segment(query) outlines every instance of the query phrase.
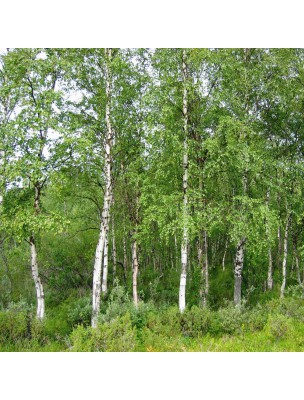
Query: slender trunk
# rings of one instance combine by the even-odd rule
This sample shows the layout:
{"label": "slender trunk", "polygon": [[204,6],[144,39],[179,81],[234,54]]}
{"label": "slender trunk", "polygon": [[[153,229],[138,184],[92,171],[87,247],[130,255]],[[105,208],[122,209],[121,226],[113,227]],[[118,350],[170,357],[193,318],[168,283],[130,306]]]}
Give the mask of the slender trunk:
{"label": "slender trunk", "polygon": [[106,294],[108,289],[107,287],[108,277],[108,250],[109,246],[108,239],[108,231],[105,237],[104,245],[103,262],[103,268],[102,281],[102,285],[101,289],[102,293]]}
{"label": "slender trunk", "polygon": [[238,307],[241,303],[241,294],[242,274],[244,261],[244,257],[246,238],[243,237],[239,242],[237,246],[237,249],[235,258],[234,263],[234,275],[235,279],[234,286],[234,304]]}
{"label": "slender trunk", "polygon": [[113,281],[114,281],[116,276],[117,262],[116,242],[115,237],[115,233],[114,218],[112,218],[112,243],[113,261]]}
{"label": "slender trunk", "polygon": [[201,270],[202,276],[202,287],[200,293],[203,308],[204,307],[208,306],[207,305],[209,290],[209,275],[208,254],[208,242],[207,233],[205,230],[203,233],[204,253],[202,265],[202,272]]}
{"label": "slender trunk", "polygon": [[136,236],[138,232],[139,218],[139,194],[138,187],[136,188],[135,205],[135,212],[133,215],[133,222],[135,226],[132,236],[132,265],[133,275],[132,279],[133,287],[133,301],[136,307],[137,307],[139,299],[138,298],[138,289],[137,291],[138,285],[137,286],[138,278],[139,267],[138,254],[138,247],[137,238]]}
{"label": "slender trunk", "polygon": [[[30,245],[31,259],[31,269],[36,291],[37,303],[37,311],[36,315],[38,320],[42,321],[44,317],[45,313],[44,291],[43,286],[41,280],[39,276],[38,267],[37,254],[37,250],[34,236],[33,232],[29,240]],[[35,192],[34,204],[35,214],[38,215],[41,213],[40,207],[41,187],[39,183],[36,183],[35,188],[34,186]]]}
{"label": "slender trunk", "polygon": [[225,268],[225,262],[226,256],[228,245],[228,235],[226,238],[224,252],[222,262],[222,269],[224,272]]}
{"label": "slender trunk", "polygon": [[101,224],[99,237],[96,249],[95,256],[94,271],[93,276],[92,309],[92,327],[96,327],[98,320],[98,315],[100,308],[101,281],[102,260],[105,240],[105,232],[103,222]]}
{"label": "slender trunk", "polygon": [[[268,265],[267,284],[267,288],[268,290],[272,290],[273,288],[273,264],[272,253],[270,245],[269,244],[268,251]],[[269,211],[270,191],[269,187],[267,190],[266,197],[266,202],[267,210]],[[266,234],[268,242],[270,241],[270,235],[268,222],[266,219]]]}
{"label": "slender trunk", "polygon": [[124,270],[126,274],[127,272],[127,267],[128,263],[127,256],[127,252],[126,237],[125,226],[124,228],[123,245],[123,260]]}
{"label": "slender trunk", "polygon": [[138,294],[137,287],[138,269],[139,271],[138,264],[138,259],[137,246],[137,242],[136,238],[133,237],[132,240],[132,258],[133,278],[133,301],[136,307],[137,307],[138,303]]}
{"label": "slender trunk", "polygon": [[205,291],[204,302],[204,306],[206,306],[208,301],[209,289],[209,271],[208,252],[208,239],[207,232],[205,229],[204,234],[204,238],[205,256]]}
{"label": "slender trunk", "polygon": [[283,278],[282,282],[281,289],[280,297],[283,298],[284,296],[285,289],[286,285],[287,267],[288,244],[288,236],[291,213],[287,215],[285,230],[284,234],[283,251],[282,273]]}
{"label": "slender trunk", "polygon": [[268,268],[267,282],[267,286],[268,290],[272,290],[273,288],[273,264],[271,248],[269,246],[268,253],[268,257],[269,261]]}
{"label": "slender trunk", "polygon": [[186,50],[183,50],[183,59],[182,63],[183,77],[183,83],[184,87],[183,94],[183,102],[184,142],[183,167],[183,231],[181,249],[181,273],[180,278],[179,301],[179,308],[180,312],[184,312],[186,305],[186,297],[185,299],[186,291],[187,268],[188,260],[188,230],[187,223],[188,215],[188,197],[187,193],[188,181],[188,99],[187,82],[188,74],[186,61],[187,57],[186,54]]}
{"label": "slender trunk", "polygon": [[37,301],[37,311],[36,315],[38,320],[42,321],[44,317],[45,313],[45,308],[44,293],[43,286],[38,272],[37,251],[35,242],[33,234],[30,238],[31,261],[31,267],[32,275],[35,285]]}
{"label": "slender trunk", "polygon": [[[234,261],[234,302],[235,306],[241,306],[242,282],[242,273],[244,264],[245,244],[247,239],[244,235],[239,241],[237,245],[236,254]],[[246,165],[243,175],[243,195],[246,196],[248,192],[248,170]],[[242,210],[245,215],[247,211],[246,208]]]}
{"label": "slender trunk", "polygon": [[91,323],[92,327],[97,328],[98,316],[100,308],[101,271],[103,252],[109,229],[109,221],[110,211],[111,193],[112,189],[111,184],[111,152],[113,136],[110,111],[111,107],[111,83],[110,64],[112,56],[112,49],[107,48],[105,49],[106,57],[106,119],[107,131],[105,143],[105,169],[104,173],[105,177],[105,188],[104,201],[99,239],[97,244],[95,256],[93,279],[92,300],[92,318]]}

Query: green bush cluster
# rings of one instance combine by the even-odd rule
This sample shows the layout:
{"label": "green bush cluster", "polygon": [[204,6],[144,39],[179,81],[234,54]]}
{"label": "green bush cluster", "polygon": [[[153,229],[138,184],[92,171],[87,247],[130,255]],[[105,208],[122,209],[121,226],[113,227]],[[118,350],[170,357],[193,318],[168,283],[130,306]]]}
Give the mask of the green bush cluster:
{"label": "green bush cluster", "polygon": [[15,311],[0,311],[0,343],[11,342],[15,342],[30,337],[30,330],[29,319],[27,313],[23,311]]}
{"label": "green bush cluster", "polygon": [[72,303],[67,315],[67,318],[70,325],[75,326],[79,325],[80,324],[88,325],[90,324],[92,311],[91,298],[89,297],[82,297],[77,299]]}
{"label": "green bush cluster", "polygon": [[123,352],[134,351],[136,344],[136,336],[135,329],[132,325],[129,312],[122,317],[118,317],[110,321],[99,324],[97,328],[85,327],[81,325],[74,329],[70,337],[71,339],[71,348],[70,350],[78,352]]}
{"label": "green bush cluster", "polygon": [[269,334],[270,337],[276,340],[284,338],[287,336],[292,334],[294,329],[293,323],[292,319],[288,317],[285,315],[278,314],[276,315],[271,315],[269,316],[267,324],[265,328],[265,332]]}

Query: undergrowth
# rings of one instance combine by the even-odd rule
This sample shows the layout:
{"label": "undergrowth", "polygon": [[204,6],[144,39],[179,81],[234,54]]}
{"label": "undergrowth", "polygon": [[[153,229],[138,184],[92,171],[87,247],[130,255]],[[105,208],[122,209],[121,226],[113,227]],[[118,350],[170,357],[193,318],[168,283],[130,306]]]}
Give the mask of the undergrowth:
{"label": "undergrowth", "polygon": [[93,329],[90,325],[91,305],[89,297],[71,298],[50,310],[43,323],[36,320],[34,307],[22,302],[12,303],[5,309],[0,310],[0,351],[47,351],[107,352],[146,351],[170,352],[177,351],[220,351],[224,352],[253,351],[304,351],[304,298],[294,290],[285,299],[273,299],[263,304],[250,307],[243,303],[239,308],[228,302],[216,310],[194,306],[188,308],[181,314],[176,306],[157,307],[151,302],[140,302],[136,308],[122,287],[116,286],[103,303],[97,328]]}

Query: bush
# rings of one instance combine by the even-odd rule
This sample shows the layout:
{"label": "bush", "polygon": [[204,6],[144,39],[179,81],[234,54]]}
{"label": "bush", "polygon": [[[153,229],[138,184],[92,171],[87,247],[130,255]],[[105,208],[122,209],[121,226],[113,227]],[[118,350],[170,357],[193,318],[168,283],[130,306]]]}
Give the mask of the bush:
{"label": "bush", "polygon": [[280,339],[284,338],[288,335],[293,333],[294,329],[293,328],[292,320],[286,316],[278,314],[279,315],[273,315],[269,316],[269,317],[265,330],[271,337],[277,340]]}
{"label": "bush", "polygon": [[109,322],[116,318],[124,315],[128,312],[134,307],[133,303],[130,299],[124,288],[122,286],[116,285],[112,290],[110,294],[108,302],[107,307],[104,313],[99,316],[99,323]]}
{"label": "bush", "polygon": [[221,308],[217,311],[215,320],[216,326],[216,331],[219,330],[219,332],[230,334],[239,333],[242,331],[245,320],[243,312],[243,306],[239,307],[235,307],[232,303],[228,303],[226,307]]}
{"label": "bush", "polygon": [[142,302],[139,302],[138,306],[136,307],[132,304],[130,305],[129,310],[131,320],[132,324],[137,330],[141,330],[144,326],[146,326],[149,320],[153,314],[157,314],[157,310],[154,305],[151,301],[146,303]]}
{"label": "bush", "polygon": [[130,315],[128,312],[124,317],[118,317],[112,321],[100,324],[96,328],[79,326],[74,330],[70,336],[71,339],[72,351],[83,352],[121,352],[134,351],[136,343],[135,337],[136,335],[135,329],[132,327]]}
{"label": "bush", "polygon": [[8,342],[13,342],[29,337],[29,329],[28,316],[26,312],[0,311],[0,341],[3,342],[10,341]]}
{"label": "bush", "polygon": [[180,319],[181,329],[182,333],[186,336],[195,337],[199,337],[207,333],[211,325],[212,315],[211,311],[207,308],[202,309],[196,306],[192,306],[191,309],[186,309],[183,314],[182,313]]}
{"label": "bush", "polygon": [[180,321],[181,315],[177,306],[172,306],[160,311],[157,313],[149,313],[147,316],[146,327],[153,333],[170,337],[173,337],[179,334],[181,329]]}
{"label": "bush", "polygon": [[246,328],[247,329],[251,332],[259,331],[263,329],[267,323],[268,318],[268,314],[266,309],[258,305],[256,307],[250,310],[246,310],[243,317],[244,319],[244,324]]}
{"label": "bush", "polygon": [[89,325],[91,321],[92,310],[91,299],[90,297],[81,297],[83,298],[76,299],[70,306],[67,316],[68,321],[73,327],[81,324],[85,325]]}
{"label": "bush", "polygon": [[282,299],[274,299],[268,302],[266,306],[269,313],[274,314],[280,314],[297,319],[303,322],[304,320],[304,299],[301,298],[291,297],[288,298],[286,297]]}
{"label": "bush", "polygon": [[43,346],[49,343],[49,338],[47,335],[45,328],[45,323],[40,321],[35,318],[34,317],[31,321],[30,328],[30,338],[33,343],[37,343],[37,346]]}

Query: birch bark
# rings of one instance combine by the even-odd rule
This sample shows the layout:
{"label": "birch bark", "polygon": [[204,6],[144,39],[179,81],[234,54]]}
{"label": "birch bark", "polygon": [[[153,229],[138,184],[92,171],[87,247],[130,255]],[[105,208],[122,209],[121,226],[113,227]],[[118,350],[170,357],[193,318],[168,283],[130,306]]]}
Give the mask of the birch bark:
{"label": "birch bark", "polygon": [[138,254],[137,249],[138,249],[136,237],[135,239],[133,236],[132,241],[132,257],[133,277],[133,301],[136,307],[138,306],[138,292],[137,287],[138,269],[139,271],[138,264]]}
{"label": "birch bark", "polygon": [[186,297],[185,299],[186,291],[187,267],[188,261],[188,229],[187,225],[188,213],[188,196],[187,192],[188,184],[188,95],[187,82],[188,76],[187,63],[187,59],[186,50],[183,50],[182,70],[183,72],[183,119],[184,141],[183,168],[183,229],[181,249],[181,273],[180,278],[179,301],[179,308],[180,312],[184,312],[186,305]]}
{"label": "birch bark", "polygon": [[284,234],[283,249],[283,253],[282,272],[282,276],[283,276],[280,294],[280,297],[283,298],[284,296],[285,289],[286,285],[287,267],[288,246],[288,240],[289,228],[291,215],[290,212],[287,216]]}
{"label": "birch bark", "polygon": [[108,271],[108,252],[109,246],[108,237],[108,233],[107,231],[105,238],[104,245],[103,264],[102,286],[102,293],[106,294],[107,293]]}
{"label": "birch bark", "polygon": [[228,235],[226,238],[224,252],[222,262],[222,270],[225,271],[225,265],[226,255],[228,247]]}
{"label": "birch bark", "polygon": [[[39,276],[38,268],[37,253],[36,245],[34,236],[33,232],[29,240],[30,245],[31,261],[31,267],[32,277],[35,285],[37,301],[37,311],[36,315],[38,319],[42,321],[44,319],[45,309],[44,292],[43,285]],[[34,203],[35,213],[38,215],[40,212],[40,204],[41,190],[41,186],[37,183],[35,186],[35,198]]]}
{"label": "birch bark", "polygon": [[234,304],[238,307],[241,303],[241,293],[242,275],[244,260],[244,256],[246,239],[244,236],[239,242],[237,246],[237,249],[235,258],[234,263],[234,276],[235,280],[234,285]]}
{"label": "birch bark", "polygon": [[[234,261],[234,304],[239,307],[241,303],[241,295],[242,277],[242,273],[244,264],[245,246],[247,238],[244,235],[239,241],[237,245],[236,251],[236,255]],[[243,194],[246,195],[248,187],[247,170],[246,170],[243,176]],[[244,209],[243,212],[247,212]]]}
{"label": "birch bark", "polygon": [[[268,261],[269,259],[268,265],[267,284],[268,291],[273,289],[273,264],[272,253],[270,245],[269,244],[268,253]],[[268,188],[266,195],[266,202],[267,210],[269,211],[270,191]],[[267,220],[266,223],[266,232],[267,240],[269,241],[270,239],[269,224]]]}
{"label": "birch bark", "polygon": [[42,283],[40,278],[39,275],[38,269],[37,254],[36,246],[34,237],[33,234],[30,238],[31,261],[31,269],[36,291],[37,303],[37,310],[36,314],[37,318],[41,321],[44,319],[45,311],[44,291]]}
{"label": "birch bark", "polygon": [[111,200],[111,193],[112,189],[111,185],[112,181],[111,170],[111,165],[112,161],[111,156],[111,152],[113,137],[113,133],[111,121],[111,72],[112,48],[105,48],[106,64],[106,111],[105,120],[106,118],[107,131],[105,143],[105,150],[104,154],[105,160],[105,171],[104,169],[105,183],[104,200],[102,216],[102,220],[100,226],[100,232],[95,254],[94,270],[93,275],[92,304],[92,315],[91,326],[97,328],[99,309],[100,311],[101,279],[102,261],[105,244],[109,229],[110,204]]}

